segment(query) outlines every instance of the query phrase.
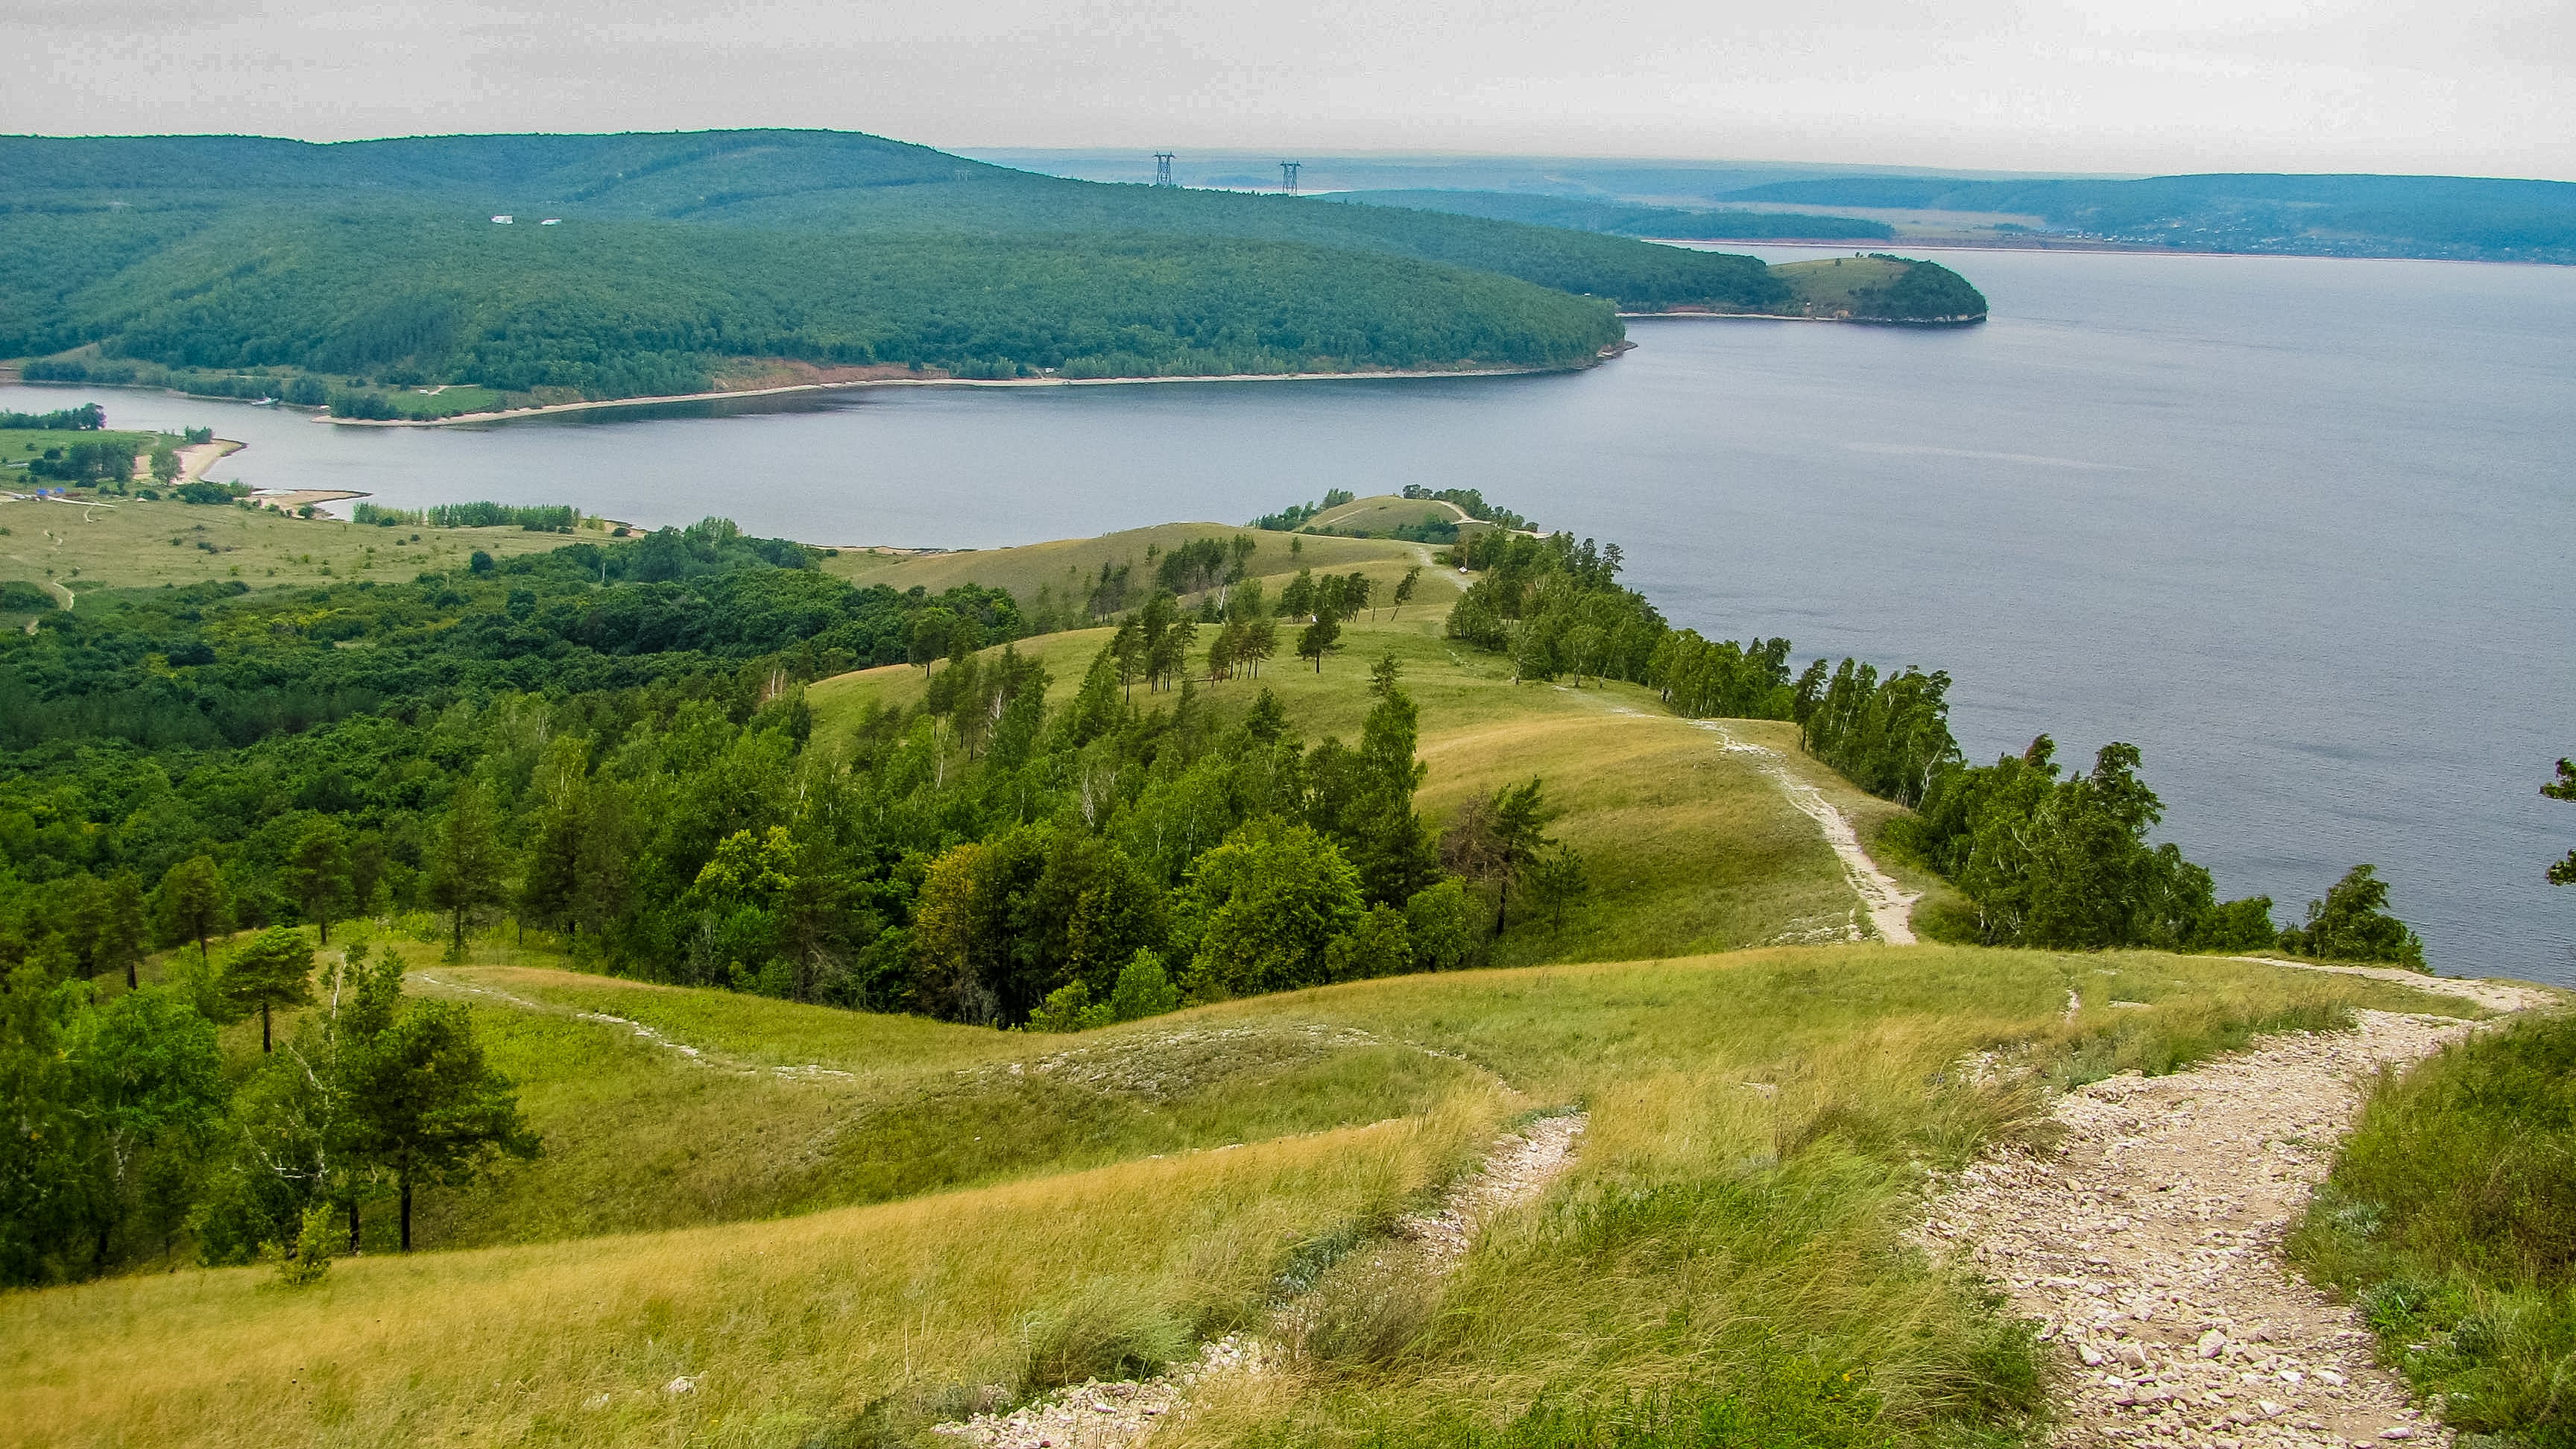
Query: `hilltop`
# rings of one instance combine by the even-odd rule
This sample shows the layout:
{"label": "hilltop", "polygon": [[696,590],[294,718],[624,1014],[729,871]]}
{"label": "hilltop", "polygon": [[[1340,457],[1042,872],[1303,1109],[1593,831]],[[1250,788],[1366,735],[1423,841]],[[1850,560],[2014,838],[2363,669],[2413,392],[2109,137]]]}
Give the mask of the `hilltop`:
{"label": "hilltop", "polygon": [[166,384],[193,391],[261,391],[348,417],[377,419],[809,381],[1061,379],[1322,372],[1558,369],[1591,365],[1622,340],[1615,310],[1774,311],[1794,295],[1760,260],[1515,221],[1243,193],[1097,184],[1014,171],[871,136],[826,132],[730,132],[681,135],[455,137],[320,144],[242,137],[0,138],[0,186],[19,201],[0,221],[0,355],[25,356],[28,379]]}

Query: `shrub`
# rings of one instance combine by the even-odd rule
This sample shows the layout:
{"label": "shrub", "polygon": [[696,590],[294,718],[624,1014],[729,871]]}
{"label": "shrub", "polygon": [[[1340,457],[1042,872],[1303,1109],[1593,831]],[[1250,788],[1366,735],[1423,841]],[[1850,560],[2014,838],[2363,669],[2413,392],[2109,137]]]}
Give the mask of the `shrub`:
{"label": "shrub", "polygon": [[1405,919],[1417,969],[1427,971],[1455,970],[1476,964],[1482,953],[1485,912],[1480,904],[1471,899],[1461,881],[1451,877],[1415,893],[1406,903]]}
{"label": "shrub", "polygon": [[330,1204],[316,1204],[303,1210],[294,1243],[285,1251],[278,1264],[280,1282],[289,1287],[306,1286],[320,1281],[328,1272],[335,1235],[340,1231]]}
{"label": "shrub", "polygon": [[1179,993],[1170,980],[1161,957],[1148,948],[1139,948],[1120,974],[1108,1003],[1112,1019],[1119,1022],[1133,1021],[1175,1010],[1179,1003]]}
{"label": "shrub", "polygon": [[1349,933],[1333,940],[1325,952],[1329,979],[1340,982],[1400,974],[1413,969],[1415,952],[1404,914],[1384,905],[1375,906],[1364,912]]}
{"label": "shrub", "polygon": [[1113,1019],[1113,1008],[1110,1003],[1092,1003],[1089,988],[1078,979],[1049,994],[1041,1005],[1031,1013],[1027,1026],[1030,1031],[1046,1033],[1073,1033],[1108,1025]]}

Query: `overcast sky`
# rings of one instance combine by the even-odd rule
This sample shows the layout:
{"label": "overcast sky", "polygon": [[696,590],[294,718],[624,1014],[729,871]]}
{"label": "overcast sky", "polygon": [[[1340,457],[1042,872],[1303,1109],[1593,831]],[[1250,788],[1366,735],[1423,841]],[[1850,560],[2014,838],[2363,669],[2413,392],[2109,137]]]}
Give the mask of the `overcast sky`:
{"label": "overcast sky", "polygon": [[891,4],[876,0],[585,0],[571,4],[389,4],[351,0],[0,0],[0,129],[16,132],[252,132],[320,139],[463,131],[677,129],[770,125],[859,129],[942,146],[1235,147],[1338,152],[1429,151],[1730,159],[2111,172],[2247,169],[2422,171],[2576,179],[2576,5],[2563,0],[1764,0],[983,0]]}

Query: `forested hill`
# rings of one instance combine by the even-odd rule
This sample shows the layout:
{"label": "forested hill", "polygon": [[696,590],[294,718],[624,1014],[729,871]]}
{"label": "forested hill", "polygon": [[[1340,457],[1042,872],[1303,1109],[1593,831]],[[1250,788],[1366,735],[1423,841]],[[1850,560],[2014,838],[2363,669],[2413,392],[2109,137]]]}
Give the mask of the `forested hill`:
{"label": "forested hill", "polygon": [[1506,220],[1238,193],[1095,184],[1022,173],[876,137],[832,132],[730,132],[683,135],[454,137],[329,144],[238,137],[0,138],[0,355],[38,359],[28,376],[116,380],[132,363],[213,371],[276,370],[289,400],[319,402],[318,390],[479,382],[525,401],[693,390],[761,366],[888,367],[941,377],[1584,366],[1621,338],[1614,311],[1779,311],[1792,291],[1759,260]]}

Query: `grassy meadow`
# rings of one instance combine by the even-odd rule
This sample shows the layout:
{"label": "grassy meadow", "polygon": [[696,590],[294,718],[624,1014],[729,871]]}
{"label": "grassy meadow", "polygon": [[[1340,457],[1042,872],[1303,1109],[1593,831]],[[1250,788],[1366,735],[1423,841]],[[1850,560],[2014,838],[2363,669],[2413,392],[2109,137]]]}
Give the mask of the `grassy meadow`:
{"label": "grassy meadow", "polygon": [[563,547],[564,535],[511,528],[379,528],[325,517],[298,519],[274,510],[123,498],[79,506],[50,502],[0,502],[0,578],[60,584],[77,594],[93,588],[136,588],[238,580],[255,588],[371,578],[405,582],[418,573],[462,568],[478,549],[497,558]]}
{"label": "grassy meadow", "polygon": [[1373,495],[1328,509],[1308,520],[1301,528],[1320,534],[1336,533],[1357,536],[1387,535],[1395,528],[1433,522],[1461,522],[1464,511],[1452,504],[1428,499],[1407,499],[1397,495]]}
{"label": "grassy meadow", "polygon": [[1890,286],[1908,271],[1907,263],[1882,257],[1851,256],[1788,263],[1773,267],[1773,274],[1791,284],[1797,300],[1822,313],[1854,307],[1862,290]]}
{"label": "grassy meadow", "polygon": [[[287,1290],[265,1269],[177,1270],[0,1297],[0,1444],[486,1443],[803,1445],[914,1442],[936,1417],[1180,1353],[1192,1339],[1254,1323],[1283,1275],[1316,1282],[1316,1314],[1294,1367],[1176,1427],[1168,1442],[1435,1442],[1465,1423],[1505,1424],[1545,1401],[1611,1403],[1671,1388],[1739,1395],[1834,1443],[2009,1437],[2037,1400],[2027,1345],[1972,1284],[1902,1249],[1898,1236],[1922,1181],[2032,1119],[2039,1082],[2175,1066],[2270,1026],[2330,1026],[2347,1007],[2420,1002],[2404,987],[2214,959],[1860,946],[1394,978],[1223,1004],[1072,1038],[1015,1036],[507,966],[423,967],[414,990],[492,989],[475,1013],[544,1130],[550,1154],[480,1191],[513,1242],[339,1261],[316,1289]],[[892,1200],[812,1211],[747,1192],[673,1231],[608,1231],[602,1205],[702,1194],[754,1160],[828,1159],[884,1122],[852,1107],[880,1089],[944,1074],[996,1135],[1043,1135],[1077,1097],[1106,1100],[1199,1051],[1212,1066],[1089,1141],[991,1166],[986,1182],[928,1179]],[[1446,1285],[1372,1278],[1385,1256],[1351,1251],[1461,1168],[1513,1113],[1574,1105],[1593,1114],[1575,1168],[1544,1200],[1490,1231]],[[1973,1082],[1954,1068],[1963,1054],[2001,1046],[2036,1069],[2018,1085]],[[2105,972],[2140,1009],[2062,1015],[2067,990]],[[782,1066],[852,1072],[847,1097],[799,1102]],[[684,1057],[572,1008],[649,1024],[703,1057]],[[427,1194],[431,1240],[467,1195]],[[1052,1081],[1024,1102],[1007,1091],[1053,1062]],[[1399,1056],[1426,1064],[1392,1091]]]}
{"label": "grassy meadow", "polygon": [[883,584],[901,590],[919,586],[934,594],[968,582],[1008,590],[1024,609],[1036,606],[1042,589],[1057,600],[1085,598],[1103,566],[1128,566],[1130,599],[1139,602],[1152,592],[1156,556],[1197,540],[1211,538],[1224,542],[1241,533],[1257,540],[1248,572],[1274,588],[1301,568],[1346,573],[1356,568],[1400,576],[1405,566],[1429,561],[1423,547],[1392,541],[1303,536],[1230,524],[1182,522],[1126,530],[1089,538],[1059,540],[992,550],[965,550],[905,556],[867,553],[845,548],[837,557],[823,560],[824,569],[862,584]]}

